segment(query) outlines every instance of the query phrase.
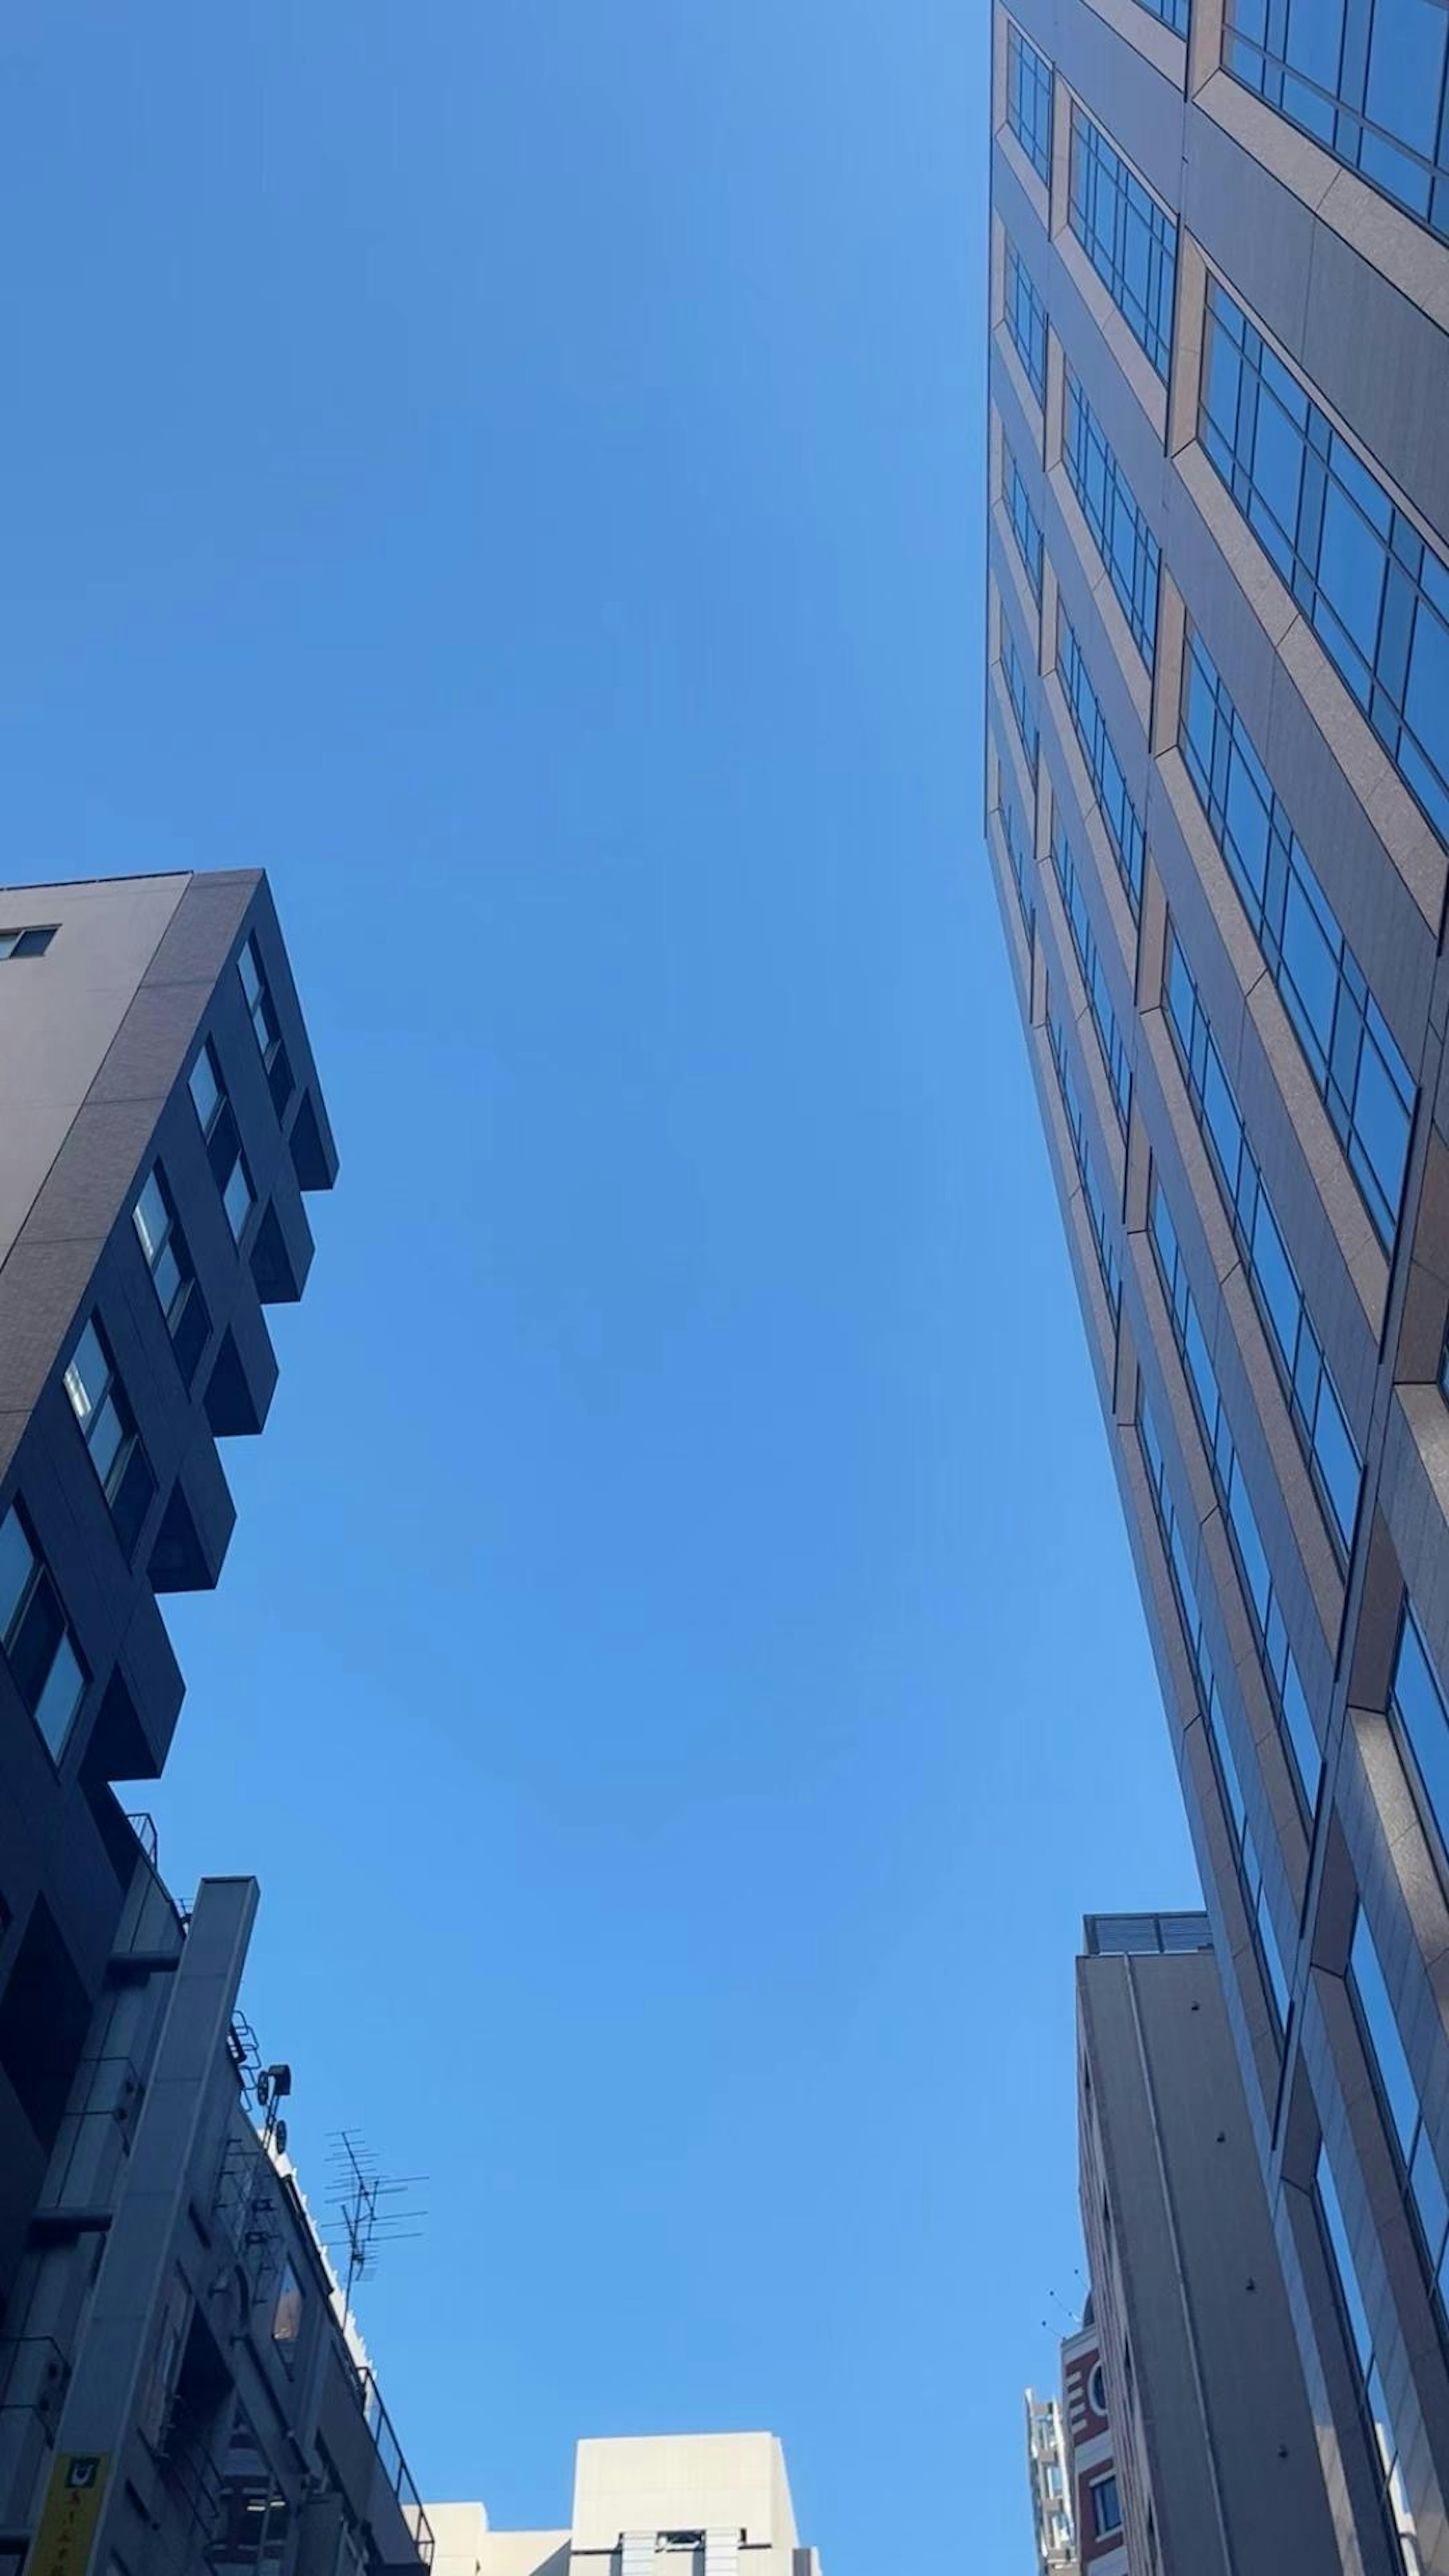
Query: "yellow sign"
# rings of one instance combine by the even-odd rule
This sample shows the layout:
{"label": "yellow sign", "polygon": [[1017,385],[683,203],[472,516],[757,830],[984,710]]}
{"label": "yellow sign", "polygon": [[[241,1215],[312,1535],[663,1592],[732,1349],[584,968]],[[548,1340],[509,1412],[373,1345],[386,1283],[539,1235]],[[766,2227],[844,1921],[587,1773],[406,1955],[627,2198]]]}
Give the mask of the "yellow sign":
{"label": "yellow sign", "polygon": [[29,2576],[85,2576],[110,2467],[110,2454],[58,2454],[53,2465],[45,2505],[29,2561]]}

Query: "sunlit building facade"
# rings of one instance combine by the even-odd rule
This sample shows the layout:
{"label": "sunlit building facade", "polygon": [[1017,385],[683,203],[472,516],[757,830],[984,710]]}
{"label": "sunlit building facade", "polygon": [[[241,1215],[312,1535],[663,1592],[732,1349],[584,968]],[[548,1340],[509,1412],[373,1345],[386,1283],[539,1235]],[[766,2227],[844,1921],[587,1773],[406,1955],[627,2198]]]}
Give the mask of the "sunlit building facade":
{"label": "sunlit building facade", "polygon": [[1441,948],[1449,858],[1449,10],[1425,0],[1018,0],[994,12],[986,804],[991,862],[1307,2385],[1343,2568],[1449,2570],[1449,2033],[1449,1528],[1449,1096],[1444,1063],[1449,974]]}

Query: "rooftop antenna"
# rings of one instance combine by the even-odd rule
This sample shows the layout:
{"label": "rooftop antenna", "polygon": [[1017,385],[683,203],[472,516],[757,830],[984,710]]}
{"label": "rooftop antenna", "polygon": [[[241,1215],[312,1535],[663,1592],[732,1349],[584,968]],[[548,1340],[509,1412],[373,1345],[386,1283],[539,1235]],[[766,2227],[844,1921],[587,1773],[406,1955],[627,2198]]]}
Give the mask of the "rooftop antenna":
{"label": "rooftop antenna", "polygon": [[368,2143],[358,2132],[343,2130],[332,2133],[328,2161],[332,2182],[327,2205],[334,2211],[347,2245],[347,2260],[344,2283],[344,2333],[351,2320],[355,2285],[375,2272],[381,2246],[419,2237],[425,2209],[397,2206],[398,2201],[425,2183],[428,2177],[385,2175]]}

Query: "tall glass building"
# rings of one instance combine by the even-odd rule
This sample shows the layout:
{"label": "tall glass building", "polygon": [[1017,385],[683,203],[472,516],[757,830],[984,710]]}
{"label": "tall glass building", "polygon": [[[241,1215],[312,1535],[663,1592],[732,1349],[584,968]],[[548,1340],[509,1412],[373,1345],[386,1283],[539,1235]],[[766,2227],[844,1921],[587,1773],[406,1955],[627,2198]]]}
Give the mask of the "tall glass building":
{"label": "tall glass building", "polygon": [[[1449,2570],[1449,1074],[1449,968],[1442,953],[1449,827],[1449,7],[1420,0],[1017,0],[994,10],[986,838],[1299,2343],[1344,2571]],[[1135,2402],[1119,2355],[1106,2354],[1113,2421]]]}

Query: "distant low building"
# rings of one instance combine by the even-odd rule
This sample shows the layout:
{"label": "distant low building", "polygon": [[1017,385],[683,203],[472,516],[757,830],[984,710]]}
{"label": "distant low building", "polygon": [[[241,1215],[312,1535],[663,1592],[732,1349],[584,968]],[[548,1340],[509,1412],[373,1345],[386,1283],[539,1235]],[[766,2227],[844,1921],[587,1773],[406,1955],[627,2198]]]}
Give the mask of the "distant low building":
{"label": "distant low building", "polygon": [[480,2503],[429,2504],[426,2518],[437,2543],[432,2576],[822,2576],[817,2552],[799,2542],[781,2444],[771,2433],[747,2433],[584,2439],[577,2444],[571,2522],[567,2528],[525,2532],[492,2530]]}
{"label": "distant low building", "polygon": [[1038,2576],[1076,2576],[1077,2567],[1068,2444],[1062,2406],[1055,2396],[1042,2397],[1029,2388],[1024,2397],[1029,2488],[1032,2506]]}

